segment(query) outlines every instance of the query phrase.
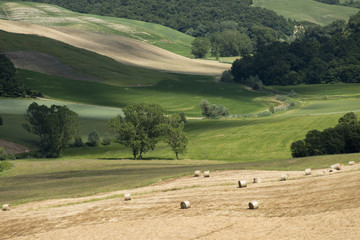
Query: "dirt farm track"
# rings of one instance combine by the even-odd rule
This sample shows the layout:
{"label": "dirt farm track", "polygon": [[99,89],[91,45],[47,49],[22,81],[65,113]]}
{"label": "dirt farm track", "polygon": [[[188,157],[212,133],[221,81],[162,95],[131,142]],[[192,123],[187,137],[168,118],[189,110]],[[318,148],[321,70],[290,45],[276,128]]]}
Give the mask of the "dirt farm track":
{"label": "dirt farm track", "polygon": [[[96,195],[84,198],[59,199],[25,204],[14,207],[9,211],[0,211],[0,239],[184,239],[188,240],[193,239],[360,239],[360,164],[346,166],[339,172],[316,177],[317,170],[313,170],[311,176],[304,176],[304,172],[289,172],[290,178],[286,181],[279,181],[282,172],[272,171],[249,171],[241,170],[212,172],[210,178],[188,176],[181,178],[162,182],[141,188]],[[248,210],[248,203],[253,200],[257,200],[261,207],[256,210]],[[248,180],[248,188],[237,188],[237,180]],[[180,201],[189,200],[192,208],[180,209]],[[131,192],[132,201],[125,201],[122,194]],[[260,177],[263,183],[251,183],[252,177]]]}

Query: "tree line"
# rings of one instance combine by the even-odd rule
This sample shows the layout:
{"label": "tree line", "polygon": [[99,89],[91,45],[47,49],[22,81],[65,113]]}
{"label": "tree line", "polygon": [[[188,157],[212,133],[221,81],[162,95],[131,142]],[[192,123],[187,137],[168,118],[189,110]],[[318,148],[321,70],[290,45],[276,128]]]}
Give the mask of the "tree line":
{"label": "tree line", "polygon": [[[166,115],[163,109],[157,104],[140,104],[132,104],[123,108],[124,115],[119,115],[109,121],[108,126],[119,134],[116,141],[131,149],[134,159],[142,159],[143,154],[154,149],[159,141],[163,141],[167,143],[175,154],[177,159],[179,159],[179,154],[185,154],[188,140],[183,130],[186,122],[185,116],[181,114]],[[34,101],[28,108],[25,116],[26,122],[23,126],[28,132],[39,136],[40,138],[38,157],[59,157],[62,151],[71,145],[77,147],[81,147],[85,146],[78,134],[79,128],[78,114],[71,110],[65,106],[52,105],[49,107],[45,105],[39,105]],[[88,136],[87,146],[96,147],[100,142],[99,134],[96,130],[92,130]],[[111,140],[108,134],[103,140],[102,145],[109,145]],[[75,140],[72,145],[70,141]]]}
{"label": "tree line", "polygon": [[360,122],[357,118],[357,116],[352,112],[346,114],[338,120],[338,124],[332,128],[328,128],[322,131],[316,130],[312,130],[307,133],[305,139],[296,141],[291,144],[291,152],[293,157],[302,157],[320,155],[330,154],[334,154],[353,153],[360,152]]}
{"label": "tree line", "polygon": [[339,82],[350,83],[356,83],[360,82],[360,13],[350,17],[348,23],[340,20],[336,21],[331,24],[324,27],[316,26],[315,25],[307,28],[302,37],[290,43],[284,42],[275,42],[268,45],[263,45],[252,55],[246,55],[241,59],[236,60],[232,65],[231,72],[236,82],[245,83],[252,77],[256,76],[261,80],[264,85],[283,85],[333,83]]}

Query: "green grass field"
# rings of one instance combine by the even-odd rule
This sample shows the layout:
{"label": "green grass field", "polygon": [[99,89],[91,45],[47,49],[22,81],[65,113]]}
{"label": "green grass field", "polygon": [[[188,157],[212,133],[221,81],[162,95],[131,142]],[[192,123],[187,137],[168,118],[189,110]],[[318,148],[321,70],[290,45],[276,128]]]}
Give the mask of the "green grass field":
{"label": "green grass field", "polygon": [[259,7],[270,9],[276,12],[276,13],[285,17],[299,21],[306,21],[311,22],[322,25],[325,25],[339,19],[348,20],[350,16],[356,14],[359,10],[355,8],[347,7],[343,6],[335,5],[324,4],[313,0],[300,0],[302,1],[294,0],[254,0],[254,6]]}
{"label": "green grass field", "polygon": [[26,22],[46,26],[53,26],[68,27],[76,29],[115,34],[136,39],[159,47],[186,57],[192,57],[190,48],[193,37],[161,25],[133,20],[76,13],[54,5],[40,3],[26,2],[6,2],[0,2],[0,19]]}

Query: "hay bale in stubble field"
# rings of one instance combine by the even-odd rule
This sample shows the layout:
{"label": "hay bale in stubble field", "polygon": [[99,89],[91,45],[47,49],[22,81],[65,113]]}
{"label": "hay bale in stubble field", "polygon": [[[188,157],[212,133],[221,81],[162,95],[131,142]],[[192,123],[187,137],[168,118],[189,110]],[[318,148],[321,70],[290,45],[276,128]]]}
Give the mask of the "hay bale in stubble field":
{"label": "hay bale in stubble field", "polygon": [[247,187],[247,181],[243,180],[239,181],[238,182],[238,186],[239,188],[243,188]]}
{"label": "hay bale in stubble field", "polygon": [[9,204],[3,204],[2,209],[4,211],[10,211],[11,209],[11,205]]}
{"label": "hay bale in stubble field", "polygon": [[312,169],[309,168],[305,169],[305,175],[311,175],[311,170]]}
{"label": "hay bale in stubble field", "polygon": [[259,207],[259,203],[256,201],[251,201],[249,204],[249,209],[258,209]]}
{"label": "hay bale in stubble field", "polygon": [[131,194],[130,193],[126,193],[125,195],[124,193],[124,197],[125,201],[130,201],[131,199]]}
{"label": "hay bale in stubble field", "polygon": [[253,183],[261,183],[262,182],[261,178],[253,178]]}
{"label": "hay bale in stubble field", "polygon": [[337,164],[331,165],[331,169],[341,170],[341,165],[339,163],[335,163]]}
{"label": "hay bale in stubble field", "polygon": [[285,173],[281,175],[280,181],[284,181],[288,180],[289,176],[287,173]]}
{"label": "hay bale in stubble field", "polygon": [[316,176],[323,176],[324,174],[324,172],[322,171],[318,171],[316,174]]}
{"label": "hay bale in stubble field", "polygon": [[355,164],[355,162],[354,161],[350,161],[349,164],[351,166]]}
{"label": "hay bale in stubble field", "polygon": [[196,170],[194,173],[194,177],[199,177],[201,175],[201,171],[200,170]]}
{"label": "hay bale in stubble field", "polygon": [[188,201],[182,201],[180,205],[181,209],[187,209],[191,207],[190,202]]}
{"label": "hay bale in stubble field", "polygon": [[203,175],[205,176],[203,177],[210,177],[210,172],[208,171],[204,171]]}

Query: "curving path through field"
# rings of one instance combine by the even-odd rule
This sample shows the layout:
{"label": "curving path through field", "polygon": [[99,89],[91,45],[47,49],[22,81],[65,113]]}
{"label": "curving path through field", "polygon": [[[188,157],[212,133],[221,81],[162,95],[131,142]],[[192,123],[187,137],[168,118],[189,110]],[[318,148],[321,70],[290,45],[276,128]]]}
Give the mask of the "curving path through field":
{"label": "curving path through field", "polygon": [[57,40],[79,48],[83,48],[114,59],[119,62],[126,64],[147,68],[170,72],[206,75],[219,75],[225,70],[229,69],[232,65],[211,61],[194,59],[190,59],[167,51],[149,44],[136,40],[116,35],[92,32],[84,31],[61,27],[46,27],[23,22],[0,20],[0,30],[14,33],[29,34],[33,34]]}
{"label": "curving path through field", "polygon": [[[0,223],[2,227],[0,239],[184,239],[188,240],[199,239],[359,239],[360,233],[360,164],[345,167],[338,173],[315,177],[316,171],[310,176],[304,176],[303,171],[289,172],[290,180],[284,182],[278,181],[282,172],[274,171],[249,171],[241,170],[212,172],[210,178],[197,178],[190,176],[158,183],[147,187],[97,195],[92,197],[53,200],[24,204],[5,212],[0,212]],[[237,188],[236,184],[239,179],[251,182],[252,177],[262,177],[263,183],[249,184],[247,188]],[[247,206],[250,200],[259,200],[260,210],[249,210]],[[192,206],[187,210],[180,209],[180,201],[189,200]],[[132,195],[132,201],[124,201],[122,194],[129,191]]]}

